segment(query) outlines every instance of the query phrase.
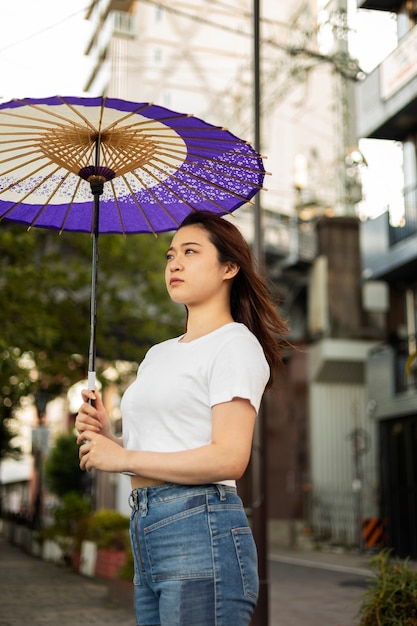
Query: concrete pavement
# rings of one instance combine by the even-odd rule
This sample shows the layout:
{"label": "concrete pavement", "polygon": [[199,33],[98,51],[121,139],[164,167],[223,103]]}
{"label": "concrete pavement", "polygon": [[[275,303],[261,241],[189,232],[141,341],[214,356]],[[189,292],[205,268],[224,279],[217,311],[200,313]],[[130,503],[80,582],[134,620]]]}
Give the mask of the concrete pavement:
{"label": "concrete pavement", "polygon": [[[0,626],[95,626],[135,626],[130,596],[106,581],[84,577],[63,566],[47,562],[32,556],[0,537]],[[272,549],[270,556],[270,583],[269,588],[270,626],[353,626],[360,596],[363,592],[369,572],[367,566],[370,556],[348,555],[343,553],[311,552]],[[357,581],[354,585],[348,584],[352,577]],[[358,580],[363,580],[363,585],[357,584]]]}
{"label": "concrete pavement", "polygon": [[369,569],[370,556],[331,550],[316,551],[286,550],[281,548],[271,550],[269,562],[270,580],[270,626],[355,626],[359,623],[357,617],[362,597],[368,586],[368,582],[372,575]]}
{"label": "concrete pavement", "polygon": [[4,538],[0,538],[0,626],[88,626],[113,626],[117,625],[136,626],[132,608],[120,606],[109,600],[109,593],[107,584],[95,579],[86,578],[73,572],[70,568],[41,560],[30,555],[8,542]]}

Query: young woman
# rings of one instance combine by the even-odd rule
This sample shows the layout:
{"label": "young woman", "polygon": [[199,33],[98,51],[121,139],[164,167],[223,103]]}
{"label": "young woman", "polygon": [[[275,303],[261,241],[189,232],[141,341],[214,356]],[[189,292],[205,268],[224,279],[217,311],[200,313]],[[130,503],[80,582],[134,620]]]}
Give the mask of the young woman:
{"label": "young woman", "polygon": [[280,338],[285,337],[286,327],[276,310],[263,279],[255,271],[250,250],[239,230],[228,220],[209,212],[197,212],[189,215],[179,227],[168,250],[165,277],[168,293],[173,301],[186,306],[186,331],[183,335],[152,346],[139,368],[137,378],[124,394],[122,401],[123,436],[120,440],[111,433],[110,422],[98,392],[83,391],[83,403],[76,418],[81,468],[128,473],[131,477],[131,540],[135,563],[135,611],[138,626],[248,626],[257,601],[258,583],[256,548],[241,501],[236,492],[236,480],[242,476],[249,462],[255,420],[265,387],[272,382],[272,374],[280,359]]}

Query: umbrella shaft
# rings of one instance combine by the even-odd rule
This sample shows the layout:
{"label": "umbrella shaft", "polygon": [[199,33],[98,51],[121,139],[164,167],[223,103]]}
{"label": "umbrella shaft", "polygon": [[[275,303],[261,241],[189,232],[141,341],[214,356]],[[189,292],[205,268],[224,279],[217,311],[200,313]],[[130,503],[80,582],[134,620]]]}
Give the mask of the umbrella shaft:
{"label": "umbrella shaft", "polygon": [[98,244],[99,222],[99,193],[94,193],[93,236],[92,263],[91,297],[90,308],[90,334],[89,357],[89,363],[88,367],[89,377],[89,387],[90,389],[92,384],[94,389],[95,385],[95,372],[96,350],[96,334],[97,312],[97,293],[98,271]]}

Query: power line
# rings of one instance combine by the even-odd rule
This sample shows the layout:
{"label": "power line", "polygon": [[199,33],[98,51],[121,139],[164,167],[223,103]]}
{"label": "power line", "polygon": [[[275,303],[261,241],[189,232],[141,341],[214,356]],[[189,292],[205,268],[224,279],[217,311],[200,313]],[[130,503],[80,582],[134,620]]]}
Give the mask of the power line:
{"label": "power line", "polygon": [[[196,22],[200,24],[228,32],[233,34],[252,39],[253,35],[252,31],[245,32],[241,30],[225,24],[221,24],[208,19],[197,14],[192,14],[165,4],[157,0],[141,0],[142,3],[161,8],[167,12]],[[279,49],[287,51],[287,46],[284,45],[269,39],[265,40],[261,39],[260,43],[272,45]],[[284,26],[290,30],[292,29],[292,25],[282,23],[277,21],[267,20],[262,17],[261,21],[273,23],[277,25]],[[250,12],[242,11],[241,15],[249,19],[253,16]],[[233,9],[230,5],[229,9]]]}
{"label": "power line", "polygon": [[[335,55],[325,55],[302,46],[293,46],[281,43],[272,39],[264,39],[260,38],[260,45],[267,45],[277,49],[283,51],[292,56],[298,56],[303,55],[322,62],[331,64],[339,74],[346,78],[354,80],[359,80],[364,74],[355,60],[339,54]],[[248,38],[253,38],[252,32],[246,32],[227,25],[218,23],[196,14],[192,14],[165,4],[157,0],[140,0],[143,3],[161,8],[170,13],[196,22],[204,25]],[[294,28],[294,24],[286,24],[276,21],[276,25],[285,26],[291,32]],[[251,12],[243,11],[240,13],[247,18],[251,18]],[[311,31],[299,33],[307,36],[311,36]],[[217,3],[232,9],[231,5],[227,5],[223,2]]]}
{"label": "power line", "polygon": [[15,41],[0,49],[0,54],[14,47],[18,46],[27,42],[55,28],[60,25],[65,23],[75,17],[81,14],[86,12],[89,6],[88,4],[86,7],[75,12],[44,28],[31,34],[24,38],[20,40]]}

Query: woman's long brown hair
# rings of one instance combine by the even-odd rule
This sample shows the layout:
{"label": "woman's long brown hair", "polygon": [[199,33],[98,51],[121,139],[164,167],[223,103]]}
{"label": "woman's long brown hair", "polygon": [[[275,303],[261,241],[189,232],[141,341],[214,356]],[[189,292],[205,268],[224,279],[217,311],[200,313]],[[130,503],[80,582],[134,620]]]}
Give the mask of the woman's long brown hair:
{"label": "woman's long brown hair", "polygon": [[241,268],[233,281],[231,291],[231,313],[234,320],[245,324],[258,339],[262,347],[270,368],[271,374],[268,386],[272,385],[275,368],[281,361],[281,346],[288,343],[285,338],[288,332],[287,323],[280,317],[276,305],[273,301],[265,280],[255,269],[255,264],[250,247],[237,227],[229,221],[214,213],[207,211],[197,211],[187,215],[178,228],[191,225],[199,225],[207,232],[211,242],[217,249],[220,263],[234,262]]}

